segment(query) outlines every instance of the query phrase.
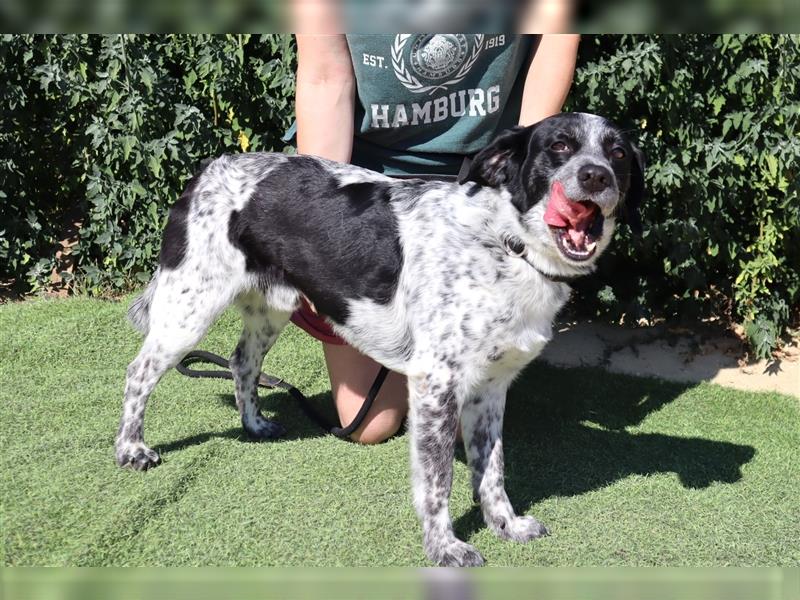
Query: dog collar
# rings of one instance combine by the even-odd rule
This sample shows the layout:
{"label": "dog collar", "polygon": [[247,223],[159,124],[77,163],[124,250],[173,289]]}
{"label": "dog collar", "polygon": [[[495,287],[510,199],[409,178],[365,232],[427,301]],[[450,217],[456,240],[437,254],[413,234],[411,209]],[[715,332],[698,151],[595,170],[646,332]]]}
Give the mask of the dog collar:
{"label": "dog collar", "polygon": [[571,276],[557,275],[547,273],[538,268],[532,261],[528,259],[528,251],[523,241],[516,237],[510,236],[504,236],[503,242],[506,253],[513,258],[521,258],[535,270],[546,279],[558,283],[570,283],[582,275],[580,274]]}

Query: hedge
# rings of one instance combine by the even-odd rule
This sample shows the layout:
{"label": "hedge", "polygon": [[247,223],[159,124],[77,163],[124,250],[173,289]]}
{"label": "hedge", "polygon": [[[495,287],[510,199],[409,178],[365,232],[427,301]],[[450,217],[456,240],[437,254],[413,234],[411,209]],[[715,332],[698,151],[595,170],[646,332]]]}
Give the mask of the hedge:
{"label": "hedge", "polygon": [[598,276],[579,283],[579,303],[604,314],[627,316],[630,321],[657,316],[680,317],[689,320],[712,315],[743,322],[754,355],[767,357],[790,322],[797,319],[800,294],[800,200],[798,189],[800,94],[800,36],[756,35],[669,35],[665,36],[604,36],[585,39],[569,108],[603,114],[635,132],[648,159],[647,180],[649,197],[644,206],[645,231],[640,240],[622,234],[602,262]]}
{"label": "hedge", "polygon": [[[279,138],[293,117],[295,54],[291,35],[2,36],[0,49],[0,277],[27,293],[60,286],[88,295],[124,291],[147,280],[155,263],[167,210],[200,159],[226,152],[286,150]],[[566,109],[602,113],[632,131],[648,158],[648,199],[644,206],[645,233],[637,239],[621,228],[611,251],[601,261],[599,274],[578,284],[575,306],[591,313],[631,322],[658,317],[694,319],[713,315],[744,324],[755,354],[766,357],[797,313],[800,294],[800,204],[798,200],[800,36],[736,35],[625,36],[584,36],[574,86]]]}
{"label": "hedge", "polygon": [[[24,36],[4,36],[0,50],[0,95],[0,196],[4,201],[0,214],[0,258],[3,276],[19,279],[30,292],[50,285],[53,273],[76,291],[97,294],[128,289],[147,280],[155,264],[167,211],[199,161],[215,154],[280,148],[280,137],[292,119],[295,69],[293,42],[290,36],[270,35],[179,36],[117,35]],[[61,266],[54,253],[75,222],[80,223],[77,244],[70,249],[77,271],[57,273]]]}

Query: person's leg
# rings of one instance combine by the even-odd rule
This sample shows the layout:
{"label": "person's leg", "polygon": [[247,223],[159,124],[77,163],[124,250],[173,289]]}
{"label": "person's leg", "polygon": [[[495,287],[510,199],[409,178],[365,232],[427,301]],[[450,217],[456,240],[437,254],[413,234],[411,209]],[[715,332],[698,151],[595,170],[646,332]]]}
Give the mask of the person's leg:
{"label": "person's leg", "polygon": [[[361,407],[380,369],[380,365],[348,345],[322,343],[331,384],[331,388],[341,424],[344,427],[350,424]],[[363,422],[350,436],[354,441],[367,444],[379,443],[394,435],[400,428],[408,410],[407,384],[405,376],[390,371],[387,376]]]}

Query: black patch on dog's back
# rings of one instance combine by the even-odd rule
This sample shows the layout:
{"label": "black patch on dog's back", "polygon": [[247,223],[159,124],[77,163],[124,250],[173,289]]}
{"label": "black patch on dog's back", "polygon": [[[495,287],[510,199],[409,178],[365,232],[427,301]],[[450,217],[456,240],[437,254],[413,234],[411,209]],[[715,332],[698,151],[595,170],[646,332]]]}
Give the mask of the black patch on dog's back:
{"label": "black patch on dog's back", "polygon": [[201,161],[199,171],[189,180],[183,193],[170,209],[167,224],[164,231],[160,252],[159,263],[162,268],[175,269],[181,264],[185,256],[188,243],[187,223],[192,197],[198,184],[200,177],[212,160]]}
{"label": "black patch on dog's back", "polygon": [[287,281],[308,296],[318,311],[338,323],[347,322],[347,300],[365,297],[383,305],[390,302],[394,295],[403,261],[396,218],[391,208],[391,184],[379,182],[364,182],[338,186],[334,176],[313,158],[298,156],[277,167],[259,182],[252,197],[242,210],[232,214],[229,224],[229,240],[245,254],[247,271],[259,273],[282,271]]}

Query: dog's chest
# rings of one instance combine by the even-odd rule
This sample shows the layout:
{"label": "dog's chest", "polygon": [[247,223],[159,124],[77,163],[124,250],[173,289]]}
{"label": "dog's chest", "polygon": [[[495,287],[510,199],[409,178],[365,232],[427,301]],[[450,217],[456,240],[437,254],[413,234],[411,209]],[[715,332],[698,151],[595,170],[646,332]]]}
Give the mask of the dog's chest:
{"label": "dog's chest", "polygon": [[433,203],[426,197],[400,218],[402,244],[406,253],[400,296],[420,347],[454,345],[471,361],[485,364],[486,360],[500,370],[521,368],[540,353],[552,335],[552,321],[569,296],[569,286],[546,279],[524,259],[506,254],[491,232],[511,229],[498,208],[471,207],[465,199],[457,210],[445,198]]}
{"label": "dog's chest", "polygon": [[486,338],[487,346],[487,356],[491,371],[498,372],[520,369],[535,358],[543,349],[552,337],[552,323],[556,310],[542,310],[540,306],[537,310],[520,312],[506,327],[501,327],[489,332]]}
{"label": "dog's chest", "polygon": [[534,276],[528,281],[510,280],[507,285],[501,285],[492,295],[492,302],[487,302],[471,316],[482,322],[480,342],[476,347],[487,358],[492,372],[515,371],[523,367],[537,356],[552,337],[552,324],[557,313],[569,297],[569,289],[566,285],[543,281],[540,277]]}

